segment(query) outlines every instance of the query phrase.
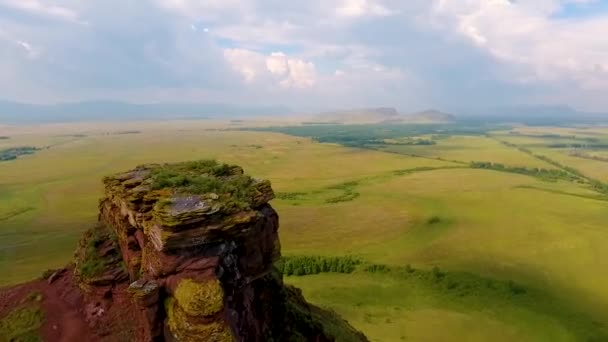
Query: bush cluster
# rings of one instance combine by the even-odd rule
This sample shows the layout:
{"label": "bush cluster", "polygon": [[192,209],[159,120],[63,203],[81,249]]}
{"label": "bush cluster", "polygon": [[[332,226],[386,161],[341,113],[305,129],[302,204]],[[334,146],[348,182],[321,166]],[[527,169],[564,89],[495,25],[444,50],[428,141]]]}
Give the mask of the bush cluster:
{"label": "bush cluster", "polygon": [[276,266],[284,275],[291,276],[291,275],[300,276],[331,272],[340,273],[352,273],[361,262],[359,259],[350,256],[338,257],[308,256],[288,256],[281,259]]}
{"label": "bush cluster", "polygon": [[335,203],[346,202],[351,201],[359,197],[361,195],[355,191],[356,186],[360,185],[358,181],[351,181],[340,184],[328,187],[330,189],[342,190],[344,193],[338,196],[326,199],[325,202],[333,204]]}
{"label": "bush cluster", "polygon": [[307,193],[299,192],[279,192],[274,194],[277,199],[284,200],[299,200],[308,195]]}
{"label": "bush cluster", "polygon": [[381,264],[368,264],[364,269],[365,272],[374,273],[388,273],[392,270],[387,265]]}
{"label": "bush cluster", "polygon": [[470,163],[470,168],[483,169],[489,169],[499,171],[521,174],[532,176],[545,180],[550,180],[552,181],[559,180],[575,181],[581,178],[570,170],[560,169],[549,169],[537,168],[517,167],[507,166],[499,163],[487,162],[479,162],[475,161]]}
{"label": "bush cluster", "polygon": [[432,216],[427,219],[427,224],[432,225],[440,223],[442,221],[440,217],[436,215]]}

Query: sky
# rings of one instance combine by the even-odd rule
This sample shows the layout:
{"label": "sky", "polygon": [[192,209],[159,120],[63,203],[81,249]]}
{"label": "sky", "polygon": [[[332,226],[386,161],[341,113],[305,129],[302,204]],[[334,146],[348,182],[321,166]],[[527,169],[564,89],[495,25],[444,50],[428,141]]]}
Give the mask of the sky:
{"label": "sky", "polygon": [[293,108],[342,108],[392,106],[405,110],[524,104],[567,104],[583,110],[608,112],[608,0],[184,0],[0,0],[0,99],[34,103],[50,103],[105,99],[143,103],[162,102],[205,102],[262,105],[287,105]]}

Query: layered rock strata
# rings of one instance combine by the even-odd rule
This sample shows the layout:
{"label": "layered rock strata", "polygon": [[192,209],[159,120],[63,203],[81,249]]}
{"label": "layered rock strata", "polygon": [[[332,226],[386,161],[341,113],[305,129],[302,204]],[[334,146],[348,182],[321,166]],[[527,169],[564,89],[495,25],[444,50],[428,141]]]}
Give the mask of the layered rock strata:
{"label": "layered rock strata", "polygon": [[84,290],[128,281],[128,292],[138,308],[137,321],[142,323],[140,339],[150,341],[330,341],[337,339],[325,326],[339,327],[341,340],[366,341],[365,337],[336,316],[307,304],[298,290],[284,285],[281,274],[272,266],[281,256],[278,232],[279,224],[278,215],[268,202],[275,196],[269,181],[254,179],[244,174],[242,168],[211,161],[199,161],[187,163],[142,165],[130,171],[104,178],[105,196],[100,202],[99,225],[84,236],[76,253],[75,277]]}

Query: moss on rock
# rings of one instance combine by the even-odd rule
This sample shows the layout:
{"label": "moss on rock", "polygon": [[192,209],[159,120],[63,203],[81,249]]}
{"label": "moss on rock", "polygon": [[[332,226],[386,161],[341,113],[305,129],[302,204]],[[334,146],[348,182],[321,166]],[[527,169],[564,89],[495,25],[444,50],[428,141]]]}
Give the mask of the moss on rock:
{"label": "moss on rock", "polygon": [[219,312],[223,309],[223,291],[220,282],[216,279],[209,280],[204,282],[196,282],[191,279],[182,279],[179,283],[175,291],[175,297],[180,307],[189,315],[197,317],[201,317],[213,315]]}
{"label": "moss on rock", "polygon": [[177,300],[170,298],[165,303],[168,321],[168,326],[172,335],[177,341],[206,342],[232,342],[233,338],[229,328],[223,320],[212,321],[207,323],[198,322],[181,308]]}
{"label": "moss on rock", "polygon": [[128,278],[128,276],[117,241],[116,235],[113,230],[109,229],[103,225],[98,225],[84,233],[75,254],[75,263],[74,274],[76,278],[85,283],[92,284],[110,283]]}
{"label": "moss on rock", "polygon": [[156,214],[169,224],[173,221],[177,224],[193,216],[210,215],[217,212],[226,213],[232,213],[265,203],[274,197],[269,181],[256,180],[245,174],[240,166],[219,163],[213,159],[196,161],[168,164],[158,164],[142,165],[131,171],[103,178],[107,192],[115,194],[127,200],[134,208],[141,205],[141,201],[148,202],[156,202],[155,208]]}

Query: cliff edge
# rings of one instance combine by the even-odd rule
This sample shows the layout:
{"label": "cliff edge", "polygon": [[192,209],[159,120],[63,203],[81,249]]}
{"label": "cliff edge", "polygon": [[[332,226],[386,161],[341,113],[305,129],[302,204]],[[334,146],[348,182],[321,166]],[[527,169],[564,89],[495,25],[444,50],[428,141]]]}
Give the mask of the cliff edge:
{"label": "cliff edge", "polygon": [[75,253],[74,263],[66,268],[45,274],[44,279],[0,291],[0,340],[20,340],[19,330],[8,324],[2,332],[3,323],[24,310],[37,310],[39,328],[20,330],[48,341],[361,341],[368,340],[334,313],[309,305],[299,290],[283,283],[282,275],[274,266],[281,256],[278,215],[268,202],[275,196],[269,181],[246,176],[242,168],[206,160],[184,163],[143,165],[129,171],[104,178],[105,196],[100,202],[99,223],[84,234]]}

